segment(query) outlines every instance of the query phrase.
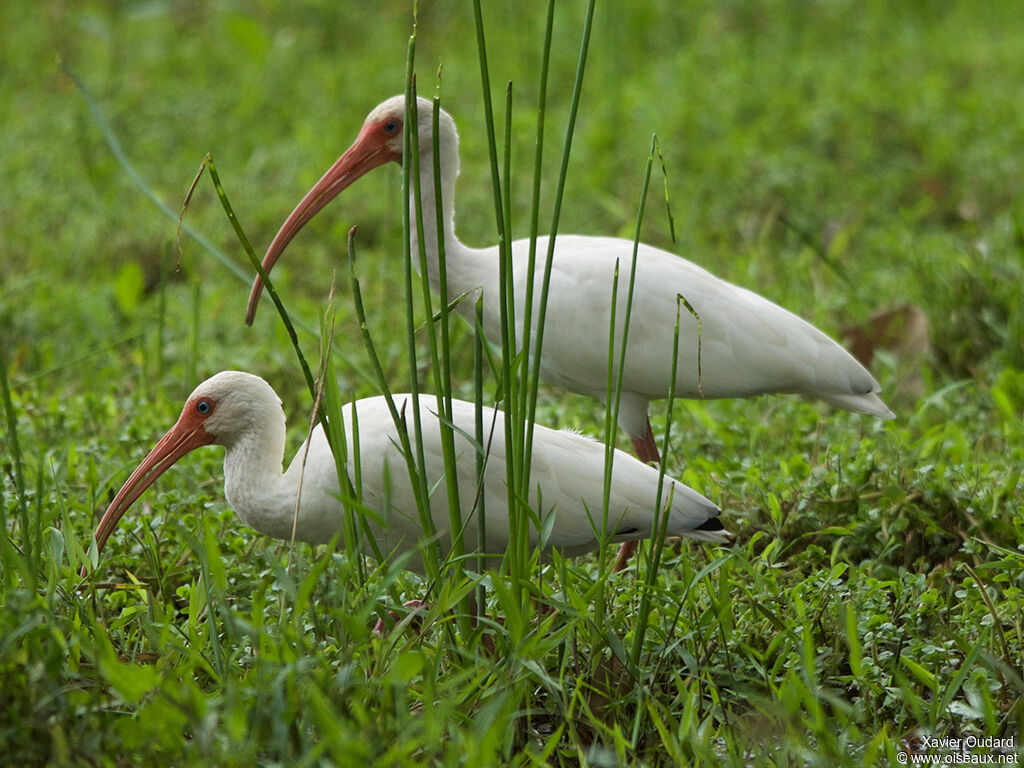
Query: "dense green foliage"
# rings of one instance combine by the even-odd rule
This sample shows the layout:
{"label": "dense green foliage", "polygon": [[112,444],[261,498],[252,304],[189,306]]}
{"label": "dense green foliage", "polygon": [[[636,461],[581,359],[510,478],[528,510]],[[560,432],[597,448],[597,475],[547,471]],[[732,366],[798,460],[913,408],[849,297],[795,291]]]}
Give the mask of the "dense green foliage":
{"label": "dense green foliage", "polygon": [[[644,561],[596,590],[597,558],[558,562],[533,576],[547,610],[521,613],[495,579],[490,612],[507,620],[487,627],[496,653],[451,618],[468,582],[441,583],[422,622],[372,635],[374,620],[424,588],[402,571],[365,573],[345,554],[275,542],[242,527],[222,500],[219,450],[197,452],[161,481],[123,521],[92,577],[77,577],[98,515],[198,381],[223,368],[258,372],[281,393],[297,447],[310,403],[279,320],[266,304],[251,331],[242,322],[248,283],[189,236],[175,246],[176,217],[203,156],[211,151],[241,224],[260,249],[324,168],[351,142],[368,108],[402,89],[412,9],[395,3],[23,2],[4,3],[0,28],[0,179],[0,352],[7,398],[0,461],[0,763],[72,765],[430,764],[885,765],[915,736],[1019,736],[1024,719],[1024,422],[1024,205],[1016,193],[1024,170],[1024,15],[1014,0],[979,3],[784,2],[598,3],[559,231],[631,236],[652,133],[659,136],[676,239],[655,177],[642,236],[765,295],[836,334],[890,307],[918,307],[928,326],[901,345],[879,343],[871,365],[898,420],[886,424],[791,398],[675,403],[669,472],[721,503],[734,547],[685,546],[662,561],[638,664],[631,657]],[[359,274],[370,327],[389,378],[401,390],[409,375],[401,299],[400,173],[392,168],[364,178],[300,235],[274,274],[290,312],[316,330],[351,224],[359,224]],[[463,132],[458,231],[470,245],[496,241],[472,5],[439,1],[420,7],[416,57],[420,93],[440,92]],[[495,104],[512,81],[512,230],[527,232],[543,8],[483,8]],[[549,87],[549,137],[541,210],[549,208],[585,7],[558,3]],[[346,279],[338,279],[335,359],[345,398],[375,394]],[[184,220],[238,267],[251,271],[211,186],[203,178]],[[600,434],[603,405],[542,388],[538,421]],[[471,392],[472,334],[459,324],[453,334],[457,390]],[[94,114],[71,74],[82,80],[103,116]],[[301,341],[314,361],[319,342],[307,331]],[[654,406],[655,431],[665,430],[666,408]],[[140,179],[111,151],[113,138]]]}

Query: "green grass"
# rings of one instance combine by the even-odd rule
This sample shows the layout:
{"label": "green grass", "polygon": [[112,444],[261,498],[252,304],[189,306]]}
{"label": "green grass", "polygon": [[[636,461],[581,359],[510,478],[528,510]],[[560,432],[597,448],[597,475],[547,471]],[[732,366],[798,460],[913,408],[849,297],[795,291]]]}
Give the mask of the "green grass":
{"label": "green grass", "polygon": [[[849,765],[889,764],[911,734],[1021,736],[1024,657],[1024,423],[1024,208],[1017,192],[1024,169],[1024,17],[1010,0],[983,4],[783,3],[598,3],[558,231],[632,236],[653,132],[663,151],[677,242],[673,244],[656,161],[641,236],[779,302],[832,332],[907,302],[926,313],[931,346],[921,354],[881,349],[872,366],[898,419],[885,424],[789,398],[674,404],[668,472],[720,502],[737,544],[666,552],[651,590],[649,624],[638,627],[642,582],[632,573],[595,583],[599,557],[557,563],[532,579],[553,614],[522,611],[500,578],[491,585],[496,660],[456,623],[469,580],[441,580],[422,625],[370,635],[376,615],[422,593],[423,583],[400,571],[375,572],[343,554],[271,541],[243,527],[224,504],[218,451],[199,452],[178,465],[125,518],[84,590],[78,575],[97,516],[200,379],[222,368],[245,369],[267,377],[284,399],[294,450],[311,402],[283,329],[266,304],[251,331],[242,324],[247,285],[188,236],[175,247],[176,221],[153,206],[112,153],[99,124],[58,58],[84,82],[141,180],[176,216],[203,156],[211,151],[235,211],[258,251],[325,167],[349,144],[369,107],[402,90],[411,8],[311,1],[296,9],[263,4],[6,3],[1,34],[0,350],[7,404],[0,457],[0,763],[21,764]],[[405,390],[410,368],[402,301],[401,172],[393,168],[364,178],[305,229],[273,275],[290,313],[314,331],[338,269],[334,363],[344,399],[378,393],[355,316],[344,257],[349,226],[359,224],[357,271],[369,326],[388,382]],[[440,62],[442,99],[461,127],[463,171],[457,206],[459,233],[472,245],[497,241],[472,8],[438,2],[420,10],[416,58],[420,94],[432,95]],[[514,85],[508,211],[514,236],[528,234],[543,10],[483,8],[499,153],[504,141],[505,81]],[[540,228],[548,225],[585,7],[558,3],[551,55]],[[184,220],[248,273],[248,262],[207,180],[202,180]],[[536,419],[601,435],[603,405],[542,386]],[[454,394],[472,400],[474,357],[471,328],[450,326]],[[421,330],[417,381],[433,391]],[[300,330],[306,356],[316,361],[319,340]],[[665,431],[665,405],[653,409],[656,434]]]}

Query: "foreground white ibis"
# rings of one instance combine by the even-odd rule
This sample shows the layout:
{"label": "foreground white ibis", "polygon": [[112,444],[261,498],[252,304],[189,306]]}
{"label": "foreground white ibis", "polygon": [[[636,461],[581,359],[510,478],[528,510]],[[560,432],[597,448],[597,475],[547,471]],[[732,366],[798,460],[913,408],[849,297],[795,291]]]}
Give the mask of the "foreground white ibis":
{"label": "foreground white ibis", "polygon": [[[284,473],[285,419],[277,394],[262,378],[243,372],[225,371],[201,383],[189,397],[178,420],[129,477],[100,520],[94,536],[101,550],[125,512],[162,473],[192,449],[211,444],[224,445],[225,496],[242,520],[260,532],[279,539],[296,539],[316,544],[328,542],[342,530],[343,513],[333,454],[319,425],[313,432],[303,470],[304,445]],[[546,546],[572,556],[596,549],[601,543],[595,527],[600,525],[604,466],[604,445],[572,432],[552,430],[538,425],[535,432],[529,502],[542,520],[549,511],[556,515]],[[358,415],[363,503],[385,516],[381,522],[371,522],[372,534],[384,555],[416,550],[422,537],[414,496],[393,419],[383,396],[347,404],[343,410],[350,447],[353,408]],[[657,502],[658,471],[619,450],[614,456],[609,511],[610,541],[635,540],[651,536]],[[689,487],[666,477],[662,502],[667,511],[667,535],[724,543],[729,537],[719,519],[719,507]],[[509,539],[503,420],[498,413],[481,490],[486,497],[486,553],[499,555],[507,549]],[[465,542],[477,542],[477,518],[473,513],[478,487],[475,447],[465,435],[474,432],[475,412],[472,403],[453,401],[460,501],[465,523]],[[444,484],[437,482],[444,472],[439,423],[433,396],[420,396],[428,487],[437,486],[431,497],[431,513],[443,547],[450,546],[448,507]],[[410,395],[395,395],[395,405],[401,410],[410,404]],[[420,571],[423,564],[415,554],[407,566]],[[496,412],[485,408],[484,418],[489,424]],[[531,542],[537,544],[538,532],[531,529]]]}
{"label": "foreground white ibis", "polygon": [[[634,292],[620,396],[619,425],[627,433],[638,456],[646,463],[660,459],[648,417],[648,402],[667,397],[671,385],[676,396],[691,398],[747,397],[769,393],[792,393],[820,399],[845,410],[893,419],[893,414],[876,394],[881,389],[870,373],[837,343],[805,321],[763,297],[725,281],[676,255],[641,243],[637,256]],[[620,269],[616,343],[621,348],[627,283],[634,242],[626,239],[558,234],[555,245],[540,367],[543,378],[554,385],[603,400],[606,396],[614,271]],[[389,161],[402,162],[405,97],[400,95],[384,101],[368,115],[354,144],[339,158],[289,215],[264,256],[263,265],[268,274],[296,233],[334,197],[366,172]],[[491,341],[500,341],[499,248],[472,249],[459,242],[454,230],[454,189],[459,170],[458,137],[453,118],[441,110],[437,137],[448,300],[467,292],[484,294],[484,332]],[[422,221],[429,282],[436,291],[440,286],[434,171],[433,103],[420,97],[417,114]],[[529,240],[513,241],[517,343],[522,343]],[[684,309],[680,318],[677,375],[671,382],[673,342],[680,294],[692,305],[701,323]],[[249,298],[246,322],[251,325],[263,285],[257,276]],[[548,238],[538,238],[537,251],[541,265],[548,249]],[[474,301],[463,301],[457,307],[472,321]],[[543,269],[536,270],[534,296],[539,296]],[[629,547],[623,547],[620,563],[629,556]]]}

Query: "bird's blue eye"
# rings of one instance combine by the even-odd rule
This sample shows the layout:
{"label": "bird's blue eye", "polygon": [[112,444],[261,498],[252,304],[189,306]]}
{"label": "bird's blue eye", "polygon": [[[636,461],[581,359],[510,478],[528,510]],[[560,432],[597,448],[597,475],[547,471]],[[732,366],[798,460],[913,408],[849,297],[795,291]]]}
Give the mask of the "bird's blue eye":
{"label": "bird's blue eye", "polygon": [[202,400],[197,403],[196,408],[197,412],[201,414],[205,414],[209,412],[211,407],[208,401]]}
{"label": "bird's blue eye", "polygon": [[398,129],[399,125],[396,120],[388,120],[384,125],[384,130],[388,133],[394,133]]}

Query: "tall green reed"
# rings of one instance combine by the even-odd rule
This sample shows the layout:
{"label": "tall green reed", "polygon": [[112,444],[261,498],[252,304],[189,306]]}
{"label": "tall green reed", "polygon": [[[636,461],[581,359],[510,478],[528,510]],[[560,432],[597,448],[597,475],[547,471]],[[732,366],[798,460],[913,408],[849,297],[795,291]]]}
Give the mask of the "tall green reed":
{"label": "tall green reed", "polygon": [[[491,172],[496,231],[498,236],[501,369],[501,386],[506,442],[506,469],[508,485],[509,545],[505,561],[518,611],[529,611],[527,586],[531,559],[529,533],[531,517],[539,524],[535,510],[527,509],[530,487],[530,464],[546,310],[555,243],[576,118],[580,97],[595,3],[589,2],[581,36],[580,50],[561,157],[559,177],[555,187],[548,247],[539,297],[535,295],[536,263],[547,88],[555,2],[548,3],[538,89],[537,122],[530,221],[528,267],[522,300],[522,339],[516,337],[516,299],[511,247],[512,231],[510,197],[511,181],[510,148],[512,83],[506,87],[505,115],[504,174],[500,172],[483,15],[480,1],[476,0],[473,6]],[[534,301],[537,301],[537,326],[534,332]]]}
{"label": "tall green reed", "polygon": [[17,417],[8,380],[6,349],[0,347],[0,393],[3,399],[8,445],[6,452],[12,462],[14,486],[22,536],[22,546],[20,550],[8,534],[7,513],[7,503],[0,491],[0,557],[4,565],[3,575],[5,583],[11,585],[16,583],[16,569],[20,569],[25,582],[32,583],[37,570],[35,561],[38,555],[38,548],[34,546],[35,539],[30,522],[29,497],[26,487],[22,453],[18,433]]}

